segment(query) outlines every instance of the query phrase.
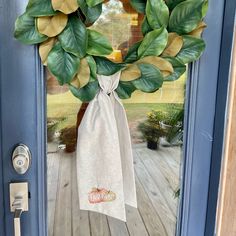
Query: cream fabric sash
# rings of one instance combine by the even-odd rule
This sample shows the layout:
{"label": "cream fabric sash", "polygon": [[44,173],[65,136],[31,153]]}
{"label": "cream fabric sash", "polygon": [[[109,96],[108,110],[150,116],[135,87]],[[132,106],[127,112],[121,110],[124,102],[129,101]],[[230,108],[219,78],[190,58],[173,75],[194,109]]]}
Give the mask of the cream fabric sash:
{"label": "cream fabric sash", "polygon": [[98,75],[99,84],[101,89],[96,96],[90,103],[81,122],[78,132],[77,155],[77,170],[80,207],[83,210],[88,210],[102,213],[126,222],[125,204],[135,207],[137,207],[136,193],[133,162],[133,158],[131,145],[130,134],[125,111],[123,106],[118,96],[115,91],[118,86],[120,77],[120,72],[110,76],[102,76]]}

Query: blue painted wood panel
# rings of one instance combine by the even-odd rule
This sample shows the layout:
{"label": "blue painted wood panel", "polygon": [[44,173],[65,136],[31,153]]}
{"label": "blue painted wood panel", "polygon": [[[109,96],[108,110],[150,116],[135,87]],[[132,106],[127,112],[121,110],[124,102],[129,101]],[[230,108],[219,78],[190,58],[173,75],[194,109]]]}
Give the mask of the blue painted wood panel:
{"label": "blue painted wood panel", "polygon": [[[14,24],[17,16],[22,13],[28,0],[2,0],[0,12],[0,31],[1,59],[0,78],[1,124],[1,135],[2,139],[1,146],[1,159],[3,167],[3,177],[5,213],[5,236],[13,236],[13,215],[9,209],[9,192],[8,190],[10,181],[28,181],[31,196],[30,203],[30,211],[22,214],[22,235],[27,236],[41,236],[46,235],[45,218],[46,203],[45,164],[45,120],[44,87],[43,72],[38,56],[36,47],[24,46],[13,38]],[[11,156],[14,145],[19,143],[23,143],[29,146],[32,153],[32,165],[30,170],[25,176],[20,176],[15,173],[12,167],[11,160]]]}
{"label": "blue painted wood panel", "polygon": [[[5,216],[0,210],[0,234],[6,236],[13,236],[13,216],[9,211],[9,200],[8,185],[10,181],[19,180],[29,180],[31,196],[29,213],[24,213],[22,219],[22,231],[24,236],[46,236],[46,188],[45,147],[46,143],[45,134],[46,112],[43,70],[39,61],[36,47],[25,46],[13,39],[14,23],[17,16],[23,12],[27,0],[1,0],[0,5],[0,57],[1,61],[0,74],[0,107],[1,111],[0,128],[0,172],[3,167],[0,177],[0,185],[3,181],[3,191],[0,195],[0,207],[4,196]],[[214,127],[217,98],[217,90],[219,79],[219,65],[221,56],[222,36],[225,2],[221,0],[210,0],[210,7],[207,17],[208,28],[204,34],[207,45],[206,51],[200,61],[192,66],[188,83],[188,95],[186,123],[186,134],[183,195],[183,200],[181,204],[181,215],[179,227],[179,235],[188,236],[203,236],[205,231],[207,211],[209,204],[208,192],[210,180],[210,172],[212,161],[212,147],[214,147]],[[14,145],[22,141],[29,146],[32,152],[33,160],[31,170],[23,177],[16,175],[11,166],[11,155]],[[7,232],[1,232],[3,223]],[[212,212],[208,217],[215,217]]]}
{"label": "blue painted wood panel", "polygon": [[[5,212],[4,204],[4,200],[3,183],[3,159],[1,157],[3,156],[2,147],[2,138],[1,133],[2,135],[2,129],[1,125],[2,121],[2,117],[1,100],[0,101],[0,235],[5,235],[5,231],[4,216],[4,210]],[[4,8],[3,7],[3,3],[4,2],[0,1],[0,9]],[[0,44],[0,53],[2,48]],[[1,60],[1,52],[0,54],[0,62]],[[0,68],[0,76],[1,74],[1,66]]]}
{"label": "blue painted wood panel", "polygon": [[231,56],[234,36],[233,31],[235,28],[235,18],[236,0],[228,0],[225,2],[224,21],[222,36],[221,51],[219,70],[219,74],[217,92],[216,108],[216,112],[214,128],[214,140],[212,154],[210,177],[210,184],[208,194],[208,203],[206,227],[205,235],[213,235],[215,230],[214,223],[216,219],[215,217],[210,217],[216,212],[219,186],[219,178],[221,169],[223,145],[225,128],[226,116],[227,99],[228,95],[231,60]]}
{"label": "blue painted wood panel", "polygon": [[[223,75],[219,76],[220,62],[225,68],[229,68],[230,48],[230,44],[224,47],[229,47],[223,60],[221,52],[224,28],[224,22],[229,15],[225,17],[225,5],[227,1],[217,0],[211,0],[209,3],[209,11],[206,18],[208,26],[203,36],[207,45],[206,50],[200,61],[192,65],[189,75],[188,88],[188,98],[186,110],[185,131],[185,156],[183,177],[184,181],[182,188],[182,195],[183,195],[180,212],[180,222],[178,231],[178,235],[187,236],[212,236],[214,229],[216,208],[208,213],[208,208],[212,201],[216,204],[217,194],[216,190],[209,198],[209,186],[215,186],[215,189],[218,189],[219,172],[212,178],[210,178],[210,170],[216,160],[212,156],[215,145],[222,145],[223,141],[223,135],[219,136],[216,144],[215,133],[218,125],[222,131],[224,125],[224,121],[214,119],[221,112],[216,110],[218,98],[222,101],[225,106],[227,91],[221,91],[220,93],[218,89],[222,83]],[[232,32],[232,27],[227,31],[228,37]],[[221,149],[218,148],[218,156],[221,155]],[[225,77],[229,71],[225,70]],[[206,230],[207,228],[211,228],[211,232]],[[233,2],[236,0],[229,0],[228,2]],[[227,78],[225,83],[227,86]],[[232,18],[232,11],[230,16]]]}

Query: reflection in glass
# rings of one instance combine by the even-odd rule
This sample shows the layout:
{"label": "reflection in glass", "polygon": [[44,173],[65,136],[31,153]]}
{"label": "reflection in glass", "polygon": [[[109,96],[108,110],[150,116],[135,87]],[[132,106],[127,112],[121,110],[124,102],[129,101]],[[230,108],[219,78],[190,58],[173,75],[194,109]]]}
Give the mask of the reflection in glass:
{"label": "reflection in glass", "polygon": [[[59,86],[56,80],[48,73],[48,89],[47,104],[48,116],[47,120],[48,140],[48,230],[49,236],[92,235],[123,235],[147,235],[174,236],[175,232],[179,199],[180,174],[183,127],[183,121],[186,77],[184,76],[177,81],[164,83],[163,88],[152,94],[146,94],[138,91],[134,92],[132,98],[123,101],[126,109],[132,138],[135,168],[138,202],[138,209],[127,207],[127,224],[106,216],[92,212],[80,211],[77,192],[75,162],[75,155],[77,128],[82,118],[87,106],[71,95],[67,88]],[[143,18],[141,14],[136,13],[129,4],[129,1],[110,0],[103,8],[103,13],[96,23],[91,27],[107,36],[112,44],[114,51],[109,57],[113,61],[120,62],[131,46],[143,37],[140,29]]]}

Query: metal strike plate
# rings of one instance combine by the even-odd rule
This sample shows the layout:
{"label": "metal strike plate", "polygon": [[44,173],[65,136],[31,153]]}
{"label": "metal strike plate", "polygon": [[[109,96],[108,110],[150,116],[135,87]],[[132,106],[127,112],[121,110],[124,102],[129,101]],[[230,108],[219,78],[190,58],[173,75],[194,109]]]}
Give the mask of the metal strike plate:
{"label": "metal strike plate", "polygon": [[28,184],[27,182],[24,182],[20,183],[10,183],[9,189],[10,191],[10,210],[11,212],[15,212],[17,208],[21,208],[23,212],[28,211],[29,209],[29,200],[28,195],[29,197],[28,188]]}
{"label": "metal strike plate", "polygon": [[12,156],[12,161],[13,167],[17,173],[22,175],[26,173],[30,167],[31,163],[31,154],[29,149],[26,145],[22,144],[19,144],[14,150]]}

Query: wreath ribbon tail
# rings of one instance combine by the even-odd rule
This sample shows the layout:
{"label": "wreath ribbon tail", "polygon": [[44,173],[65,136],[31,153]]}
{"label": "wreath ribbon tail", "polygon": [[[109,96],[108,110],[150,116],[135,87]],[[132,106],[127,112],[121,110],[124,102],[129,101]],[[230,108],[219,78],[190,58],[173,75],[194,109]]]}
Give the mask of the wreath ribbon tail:
{"label": "wreath ribbon tail", "polygon": [[77,157],[77,173],[79,194],[80,206],[81,210],[88,210],[98,212],[121,220],[126,222],[125,204],[137,207],[136,193],[133,162],[132,148],[128,124],[124,108],[115,91],[119,83],[120,77],[120,72],[110,76],[102,76],[98,75],[98,79],[101,89],[95,97],[90,103],[86,111],[78,130]]}

